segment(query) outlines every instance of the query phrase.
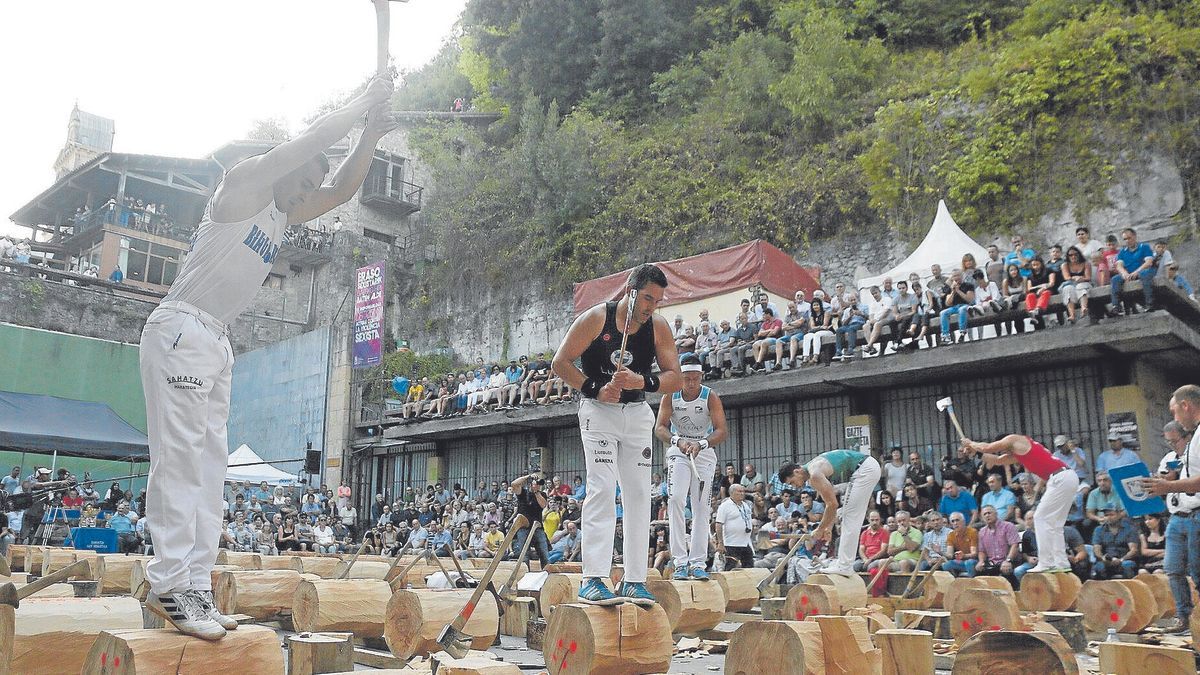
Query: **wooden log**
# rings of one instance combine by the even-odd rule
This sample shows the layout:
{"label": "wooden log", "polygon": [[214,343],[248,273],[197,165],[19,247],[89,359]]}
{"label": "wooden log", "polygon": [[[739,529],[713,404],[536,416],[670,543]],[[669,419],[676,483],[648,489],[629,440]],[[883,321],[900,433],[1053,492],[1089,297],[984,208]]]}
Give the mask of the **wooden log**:
{"label": "wooden log", "polygon": [[780,621],[746,622],[739,627],[730,640],[725,659],[725,672],[729,675],[825,675],[825,661],[820,626],[814,622]]}
{"label": "wooden log", "polygon": [[925,579],[920,598],[922,607],[926,609],[940,609],[945,607],[945,595],[955,579],[952,573],[940,570],[933,572]]}
{"label": "wooden log", "polygon": [[1059,592],[1050,611],[1073,611],[1083,582],[1079,577],[1072,573],[1058,573]]}
{"label": "wooden log", "polygon": [[[130,595],[142,601],[146,600],[150,589],[149,582],[146,578],[146,565],[153,559],[149,558],[136,560],[130,564]],[[212,567],[211,582],[214,588],[221,572],[240,570],[244,568],[232,565],[218,565]]]}
{"label": "wooden log", "polygon": [[262,569],[262,561],[263,557],[260,553],[244,552],[236,552],[223,549],[219,549],[216,561],[216,564],[227,565],[235,565],[247,569]]}
{"label": "wooden log", "polygon": [[1060,573],[1031,572],[1025,574],[1021,580],[1021,587],[1017,594],[1018,604],[1021,610],[1039,612],[1050,611],[1055,605],[1060,592],[1059,577],[1064,575]]}
{"label": "wooden log", "polygon": [[144,563],[152,558],[144,556],[110,554],[101,556],[103,560],[103,569],[101,589],[101,595],[128,595],[132,594],[131,581],[132,569],[135,563],[140,561]]}
{"label": "wooden log", "polygon": [[[1077,602],[1078,610],[1084,614],[1084,622],[1089,631],[1104,633],[1109,628],[1114,628],[1119,632],[1137,633],[1150,624],[1151,617],[1157,615],[1157,606],[1149,589],[1144,583],[1133,580],[1090,580],[1082,585]],[[1139,598],[1143,606],[1135,607]]]}
{"label": "wooden log", "polygon": [[871,635],[875,635],[879,630],[890,629],[895,629],[895,624],[892,618],[883,613],[877,605],[874,605],[863,608],[853,608],[845,611],[846,616],[862,616],[867,622],[868,631]]}
{"label": "wooden log", "polygon": [[9,550],[9,563],[11,572],[29,572],[26,563],[29,547],[28,545],[21,545],[13,544]]}
{"label": "wooden log", "polygon": [[953,580],[944,592],[943,599],[943,608],[947,610],[951,609],[956,598],[967,590],[976,589],[1013,590],[1010,583],[1005,578],[997,576],[978,576],[972,578],[960,577]]}
{"label": "wooden log", "polygon": [[[83,667],[89,650],[102,631],[112,628],[140,628],[142,624],[141,606],[136,600],[126,597],[94,598],[53,598],[43,599],[35,597],[22,600],[20,607],[13,612],[13,625],[9,644],[0,643],[0,662],[6,654],[9,659],[9,671],[14,675],[45,675],[79,672]],[[0,627],[0,635],[8,631]]]}
{"label": "wooden log", "polygon": [[273,629],[250,625],[231,631],[220,641],[211,642],[190,637],[171,629],[112,630],[103,632],[92,647],[82,671],[83,675],[157,675],[163,673],[223,673],[231,675],[245,673],[284,673],[284,660],[278,639]]}
{"label": "wooden log", "polygon": [[657,604],[646,609],[628,603],[613,607],[605,607],[576,604],[562,604],[557,606],[552,614],[546,631],[543,648],[547,670],[550,674],[603,673],[607,675],[619,675],[639,673],[665,673],[670,665],[673,647],[666,611]]}
{"label": "wooden log", "polygon": [[1053,629],[1063,637],[1074,652],[1082,652],[1086,650],[1088,643],[1088,638],[1083,614],[1078,612],[1063,612],[1051,611],[1041,613],[1042,620],[1049,624]]}
{"label": "wooden log", "polygon": [[649,579],[646,587],[666,612],[672,632],[676,634],[693,635],[713,628],[722,621],[725,613],[725,599],[719,584],[685,581],[676,581]]}
{"label": "wooden log", "polygon": [[870,604],[868,591],[865,584],[861,578],[855,575],[840,575],[812,574],[806,579],[806,583],[834,587],[837,591],[837,596],[843,609],[866,607]]}
{"label": "wooden log", "polygon": [[[414,589],[396,591],[386,604],[383,629],[384,637],[392,654],[401,659],[407,659],[415,655],[425,656],[442,650],[436,641],[442,628],[453,621],[469,600],[473,592],[468,589],[440,590]],[[495,641],[498,629],[498,608],[493,595],[485,593],[480,599],[471,616],[463,628],[463,632],[471,636],[471,649],[486,650]]]}
{"label": "wooden log", "polygon": [[330,580],[302,580],[297,587],[292,606],[292,620],[297,631],[321,632],[353,632],[357,637],[370,638],[379,638],[384,636],[384,621],[388,602],[392,594],[390,586],[382,580],[362,579]]}
{"label": "wooden log", "polygon": [[529,649],[539,651],[543,651],[545,632],[548,625],[547,621],[543,618],[536,618],[529,621],[526,632],[526,644]]}
{"label": "wooden log", "polygon": [[784,615],[787,597],[775,597],[773,598],[761,598],[760,603],[762,614],[763,621],[768,621],[791,620]]}
{"label": "wooden log", "polygon": [[1080,671],[1075,656],[1063,638],[1055,633],[1012,631],[984,631],[971,636],[960,648],[953,664],[952,675],[1007,675],[1015,673],[1023,673],[1041,675],[1078,675]]}
{"label": "wooden log", "polygon": [[529,621],[537,616],[536,599],[521,597],[506,603],[504,614],[500,616],[499,630],[500,634],[515,637],[526,637]]}
{"label": "wooden log", "polygon": [[547,565],[545,571],[554,574],[554,573],[573,574],[582,574],[583,568],[582,563],[578,562],[566,562],[564,563],[554,563]]}
{"label": "wooden log", "polygon": [[555,605],[576,602],[582,582],[582,574],[558,573],[551,573],[546,577],[539,594],[539,604],[541,616],[548,619],[552,610]]}
{"label": "wooden log", "polygon": [[1166,619],[1176,615],[1176,607],[1174,598],[1171,592],[1169,578],[1164,574],[1143,573],[1138,574],[1135,579],[1145,584],[1149,589],[1154,598],[1159,610],[1158,619]]}
{"label": "wooden log", "polygon": [[98,581],[102,579],[104,570],[103,560],[95,551],[70,549],[47,549],[42,559],[42,567],[41,576],[45,576],[64,568],[79,560],[89,560],[89,574],[72,577],[74,579]]}
{"label": "wooden log", "polygon": [[317,675],[352,670],[354,666],[354,652],[353,635],[349,633],[310,633],[290,636],[287,640],[288,648],[288,675]]}
{"label": "wooden log", "polygon": [[[366,579],[385,580],[392,569],[391,562],[364,561],[360,558],[351,566],[348,560],[337,561],[333,576],[334,580],[340,578],[348,566],[349,568],[348,579]],[[424,576],[415,571],[409,575],[408,580],[419,580],[423,588]],[[400,570],[405,566],[401,563],[396,566],[395,570]]]}
{"label": "wooden log", "polygon": [[489,658],[473,657],[469,657],[461,659],[447,658],[438,660],[438,673],[445,675],[520,675],[522,671],[517,665]]}
{"label": "wooden log", "polygon": [[934,670],[932,634],[927,631],[906,629],[881,629],[874,634],[875,643],[880,647],[883,675],[932,675]]}
{"label": "wooden log", "polygon": [[5,583],[11,583],[18,585],[29,583],[29,573],[23,572],[12,572],[6,576],[0,576],[0,584]]}
{"label": "wooden log", "polygon": [[314,574],[322,578],[333,578],[336,572],[337,566],[340,561],[338,557],[305,557],[299,558],[302,565],[302,572],[310,574]]}
{"label": "wooden log", "polygon": [[291,570],[299,572],[304,572],[303,563],[301,558],[297,556],[261,556],[261,570]]}
{"label": "wooden log", "polygon": [[[72,598],[76,597],[74,589],[69,583],[53,584],[34,593],[31,597],[40,599],[59,598]],[[18,590],[25,584],[15,584]]]}
{"label": "wooden log", "polygon": [[1189,650],[1172,647],[1119,642],[1115,643],[1103,642],[1099,646],[1099,672],[1103,675],[1141,675],[1149,673],[1156,675],[1196,675],[1195,654]]}
{"label": "wooden log", "polygon": [[769,575],[771,571],[764,568],[747,568],[711,574],[712,579],[719,583],[726,598],[726,612],[744,612],[757,605],[760,595],[757,588],[757,584]]}
{"label": "wooden log", "polygon": [[15,608],[6,604],[0,604],[0,675],[14,675],[11,668],[15,623]]}
{"label": "wooden log", "polygon": [[784,615],[787,620],[803,621],[808,617],[814,615],[841,615],[842,607],[838,592],[835,587],[816,584],[802,583],[795,585],[789,590],[785,600]]}
{"label": "wooden log", "polygon": [[1015,596],[1012,591],[985,589],[969,589],[957,597],[951,609],[950,626],[951,632],[956,642],[961,645],[971,636],[981,631],[1016,630],[1023,627]]}
{"label": "wooden log", "polygon": [[950,621],[951,613],[943,610],[897,610],[894,614],[894,621],[897,628],[906,629],[915,629],[924,630],[932,633],[935,639],[942,640],[948,640],[953,638],[950,628]]}
{"label": "wooden log", "polygon": [[825,672],[829,675],[882,675],[882,653],[872,642],[864,617],[852,616],[827,616],[817,615],[809,617],[807,621],[814,621],[820,626],[825,663]]}
{"label": "wooden log", "polygon": [[[301,573],[291,570],[242,570],[221,572],[213,586],[214,603],[219,610],[227,615],[244,614],[258,620],[263,621],[291,612],[297,589],[304,577]],[[310,580],[319,578],[309,574]]]}
{"label": "wooden log", "polygon": [[1160,613],[1156,600],[1149,587],[1144,582],[1133,579],[1123,579],[1118,581],[1126,586],[1133,598],[1131,617],[1122,632],[1139,633],[1156,620]]}

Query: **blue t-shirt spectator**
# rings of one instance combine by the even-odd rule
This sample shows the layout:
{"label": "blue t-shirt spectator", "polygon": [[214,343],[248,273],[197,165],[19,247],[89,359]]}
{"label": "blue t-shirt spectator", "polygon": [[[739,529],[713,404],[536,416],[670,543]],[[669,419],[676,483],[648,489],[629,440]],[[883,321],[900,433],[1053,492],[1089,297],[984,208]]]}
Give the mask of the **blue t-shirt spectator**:
{"label": "blue t-shirt spectator", "polygon": [[116,513],[109,517],[107,521],[108,528],[114,530],[119,534],[130,533],[134,531],[135,527],[131,518],[127,515],[123,515]]}
{"label": "blue t-shirt spectator", "polygon": [[302,506],[301,511],[304,515],[315,516],[322,514],[322,506],[314,500],[312,503],[306,501]]}
{"label": "blue t-shirt spectator", "polygon": [[960,512],[967,518],[971,518],[970,514],[974,511],[978,511],[978,504],[972,494],[965,490],[960,489],[958,497],[954,498],[950,497],[949,493],[944,493],[939,502],[938,511],[947,517],[954,512]]}
{"label": "blue t-shirt spectator", "polygon": [[1021,276],[1028,278],[1031,274],[1031,268],[1023,261],[1028,261],[1034,258],[1037,254],[1035,250],[1031,248],[1024,248],[1020,250],[1020,257],[1017,251],[1009,252],[1004,259],[1004,267],[1006,268],[1011,264],[1016,264],[1019,268]]}
{"label": "blue t-shirt spectator", "polygon": [[508,384],[515,384],[519,383],[524,374],[524,369],[517,365],[509,365],[505,370],[506,377]]}
{"label": "blue t-shirt spectator", "polygon": [[989,490],[981,499],[981,507],[993,506],[1001,517],[1007,520],[1013,516],[1013,510],[1017,504],[1017,500],[1014,493],[1006,488],[1002,488],[998,493]]}
{"label": "blue t-shirt spectator", "polygon": [[1138,244],[1132,251],[1126,247],[1122,247],[1117,254],[1117,260],[1123,264],[1126,272],[1132,273],[1142,266],[1147,258],[1153,258],[1154,254],[1151,248],[1148,244],[1143,242]]}

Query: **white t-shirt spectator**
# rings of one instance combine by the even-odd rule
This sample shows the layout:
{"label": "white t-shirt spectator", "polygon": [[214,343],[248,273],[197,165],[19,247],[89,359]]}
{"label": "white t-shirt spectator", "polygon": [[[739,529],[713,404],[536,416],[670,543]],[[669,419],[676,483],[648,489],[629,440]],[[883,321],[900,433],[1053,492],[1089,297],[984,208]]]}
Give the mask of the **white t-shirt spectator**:
{"label": "white t-shirt spectator", "polygon": [[750,546],[751,540],[751,529],[752,507],[749,501],[744,498],[739,505],[734,503],[730,497],[722,502],[717,511],[716,522],[721,524],[723,528],[723,541],[725,546],[742,547]]}
{"label": "white t-shirt spectator", "polygon": [[894,305],[894,301],[890,296],[885,293],[881,293],[880,299],[873,302],[870,308],[869,318],[873,321],[880,321],[887,317]]}
{"label": "white t-shirt spectator", "polygon": [[315,540],[318,545],[329,545],[335,543],[335,538],[333,529],[327,525],[315,527],[313,531]]}
{"label": "white t-shirt spectator", "polygon": [[898,497],[902,491],[907,474],[908,467],[907,463],[896,466],[893,462],[889,461],[883,465],[882,470],[885,481],[885,486],[894,496]]}

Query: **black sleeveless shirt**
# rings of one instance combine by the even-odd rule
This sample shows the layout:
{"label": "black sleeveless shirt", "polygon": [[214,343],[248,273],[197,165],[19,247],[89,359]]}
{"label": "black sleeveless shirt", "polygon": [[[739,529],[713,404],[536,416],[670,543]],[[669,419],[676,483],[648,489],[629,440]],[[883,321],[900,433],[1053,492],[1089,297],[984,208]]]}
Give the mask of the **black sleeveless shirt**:
{"label": "black sleeveless shirt", "polygon": [[[624,325],[624,316],[620,317],[620,322],[616,317],[618,302],[610,301],[605,304],[605,322],[600,334],[595,337],[581,356],[581,370],[586,376],[604,384],[610,382],[616,370],[615,362],[621,346],[622,334],[619,328]],[[626,344],[625,365],[634,372],[641,375],[651,375],[655,352],[653,317],[636,332],[630,335]],[[626,403],[636,402],[646,400],[642,390],[624,390],[619,401]]]}

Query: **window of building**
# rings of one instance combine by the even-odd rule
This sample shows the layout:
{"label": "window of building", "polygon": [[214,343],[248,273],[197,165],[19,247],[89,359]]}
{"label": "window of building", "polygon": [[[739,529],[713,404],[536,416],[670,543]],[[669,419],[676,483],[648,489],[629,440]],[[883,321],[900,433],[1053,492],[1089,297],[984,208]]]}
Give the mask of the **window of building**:
{"label": "window of building", "polygon": [[395,240],[394,236],[366,228],[364,228],[363,231],[364,236],[371,239],[382,242],[389,245],[393,245]]}
{"label": "window of building", "polygon": [[159,285],[168,286],[173,283],[183,262],[185,251],[153,243],[143,240],[123,237],[121,240],[119,261],[126,278],[130,280]]}
{"label": "window of building", "polygon": [[273,273],[269,273],[263,284],[263,287],[276,290],[283,290],[284,277],[285,276]]}

